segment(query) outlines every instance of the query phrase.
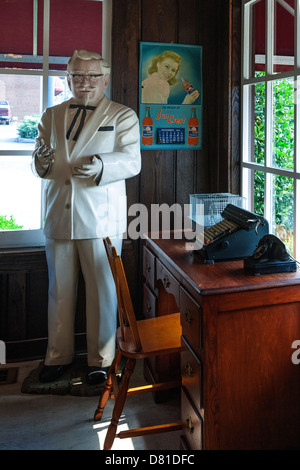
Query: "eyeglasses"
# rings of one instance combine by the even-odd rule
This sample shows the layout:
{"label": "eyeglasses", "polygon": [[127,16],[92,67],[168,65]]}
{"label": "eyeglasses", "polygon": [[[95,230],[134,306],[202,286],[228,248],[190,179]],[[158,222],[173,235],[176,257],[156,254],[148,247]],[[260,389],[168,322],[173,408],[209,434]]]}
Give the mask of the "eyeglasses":
{"label": "eyeglasses", "polygon": [[103,76],[105,74],[87,74],[71,73],[70,75],[73,79],[75,83],[82,83],[84,80],[85,77],[90,83],[95,83],[99,77]]}

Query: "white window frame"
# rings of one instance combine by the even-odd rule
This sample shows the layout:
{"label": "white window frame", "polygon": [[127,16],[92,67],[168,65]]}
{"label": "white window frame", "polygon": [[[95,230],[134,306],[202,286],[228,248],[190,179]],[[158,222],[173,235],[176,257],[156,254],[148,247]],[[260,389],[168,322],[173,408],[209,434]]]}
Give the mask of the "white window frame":
{"label": "white window frame", "polygon": [[[244,175],[246,169],[265,173],[265,192],[264,217],[268,220],[271,232],[272,211],[271,196],[272,192],[271,183],[272,175],[280,175],[288,177],[294,180],[294,255],[297,256],[297,245],[298,247],[298,257],[300,250],[300,225],[300,170],[299,131],[300,121],[299,117],[300,107],[295,98],[294,103],[294,168],[290,170],[271,167],[272,131],[272,82],[282,79],[292,78],[296,87],[295,97],[300,96],[300,0],[295,0],[295,11],[283,0],[277,0],[281,5],[295,16],[294,56],[294,70],[277,73],[273,73],[273,63],[280,63],[284,58],[274,55],[274,5],[276,0],[266,0],[266,57],[259,56],[258,60],[266,62],[266,72],[264,77],[250,77],[250,62],[251,46],[255,44],[251,36],[251,7],[260,0],[243,0],[242,9],[242,65],[241,88],[241,147],[242,151],[241,166],[241,181],[242,195],[247,198],[249,210],[254,202],[248,199],[251,192],[247,179]],[[249,108],[249,85],[254,85],[265,81],[266,98],[265,105],[266,112],[265,117],[265,157],[264,166],[251,161],[249,138],[251,126]]]}
{"label": "white window frame", "polygon": [[[43,66],[42,70],[31,70],[5,69],[1,69],[0,74],[10,74],[26,76],[38,76],[42,77],[43,88],[42,105],[42,111],[48,107],[48,78],[52,76],[67,76],[66,72],[61,71],[59,72],[49,70],[49,34],[50,4],[51,0],[44,0],[43,33]],[[45,240],[42,228],[37,230],[14,230],[0,231],[0,249],[4,249],[16,247],[37,247],[44,246]],[[112,20],[112,0],[92,0],[102,2],[102,56],[111,64],[111,42]],[[36,55],[37,43],[37,0],[33,0],[33,15],[34,19],[33,24],[33,54]],[[29,156],[33,153],[28,150],[6,150],[0,149],[0,155],[11,156]],[[43,208],[42,202],[41,219],[42,226]],[[110,88],[106,92],[110,97]],[[40,195],[43,196],[43,187]]]}

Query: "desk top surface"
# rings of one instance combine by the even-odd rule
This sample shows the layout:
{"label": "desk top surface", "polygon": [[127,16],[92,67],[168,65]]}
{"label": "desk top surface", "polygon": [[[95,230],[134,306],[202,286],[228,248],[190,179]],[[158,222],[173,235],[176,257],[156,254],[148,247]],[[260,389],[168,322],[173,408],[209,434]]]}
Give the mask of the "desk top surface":
{"label": "desk top surface", "polygon": [[296,285],[300,285],[300,271],[298,268],[296,272],[254,275],[244,273],[244,264],[243,260],[234,261],[216,262],[213,264],[204,264],[196,252],[193,251],[190,244],[183,239],[166,239],[149,237],[147,240],[152,249],[157,253],[158,258],[168,266],[171,270],[172,274],[184,283],[184,279],[188,278],[188,282],[193,284],[196,289],[204,295],[243,291],[248,290],[271,288],[281,286]]}

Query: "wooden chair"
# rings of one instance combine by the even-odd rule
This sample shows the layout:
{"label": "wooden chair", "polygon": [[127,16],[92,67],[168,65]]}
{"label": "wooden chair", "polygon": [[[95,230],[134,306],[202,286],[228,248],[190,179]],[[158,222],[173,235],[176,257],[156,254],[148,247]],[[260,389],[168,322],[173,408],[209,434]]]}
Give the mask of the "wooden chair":
{"label": "wooden chair", "polygon": [[[105,238],[104,243],[116,286],[118,305],[118,310],[120,325],[116,332],[117,351],[108,373],[106,384],[100,397],[99,404],[94,416],[94,421],[99,421],[102,417],[104,408],[109,398],[115,398],[115,403],[110,424],[108,428],[104,444],[104,450],[110,450],[116,437],[125,438],[176,430],[183,428],[181,422],[141,428],[116,433],[118,424],[127,396],[132,395],[180,387],[181,380],[166,383],[145,385],[140,387],[129,389],[129,381],[135,367],[136,359],[157,356],[179,352],[181,348],[181,329],[179,313],[171,314],[143,320],[136,320],[121,258],[118,255],[109,238]],[[121,383],[118,383],[117,374],[122,356],[127,358],[125,369]]]}

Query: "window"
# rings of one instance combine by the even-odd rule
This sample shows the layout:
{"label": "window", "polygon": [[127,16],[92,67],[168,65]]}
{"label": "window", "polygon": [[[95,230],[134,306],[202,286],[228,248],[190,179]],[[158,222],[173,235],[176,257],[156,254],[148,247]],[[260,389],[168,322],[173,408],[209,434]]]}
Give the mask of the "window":
{"label": "window", "polygon": [[0,52],[0,247],[27,246],[44,245],[43,226],[43,181],[33,175],[31,168],[31,157],[34,147],[37,124],[44,109],[68,99],[69,93],[66,77],[67,62],[75,48],[94,50],[102,54],[110,62],[110,48],[111,0],[35,0],[6,0],[1,7]]}
{"label": "window", "polygon": [[294,256],[300,256],[300,194],[299,137],[300,57],[299,39],[300,27],[300,0],[243,0],[243,54],[242,87],[242,195],[247,198],[249,209],[265,217],[269,221],[270,232],[279,237],[288,247]]}

